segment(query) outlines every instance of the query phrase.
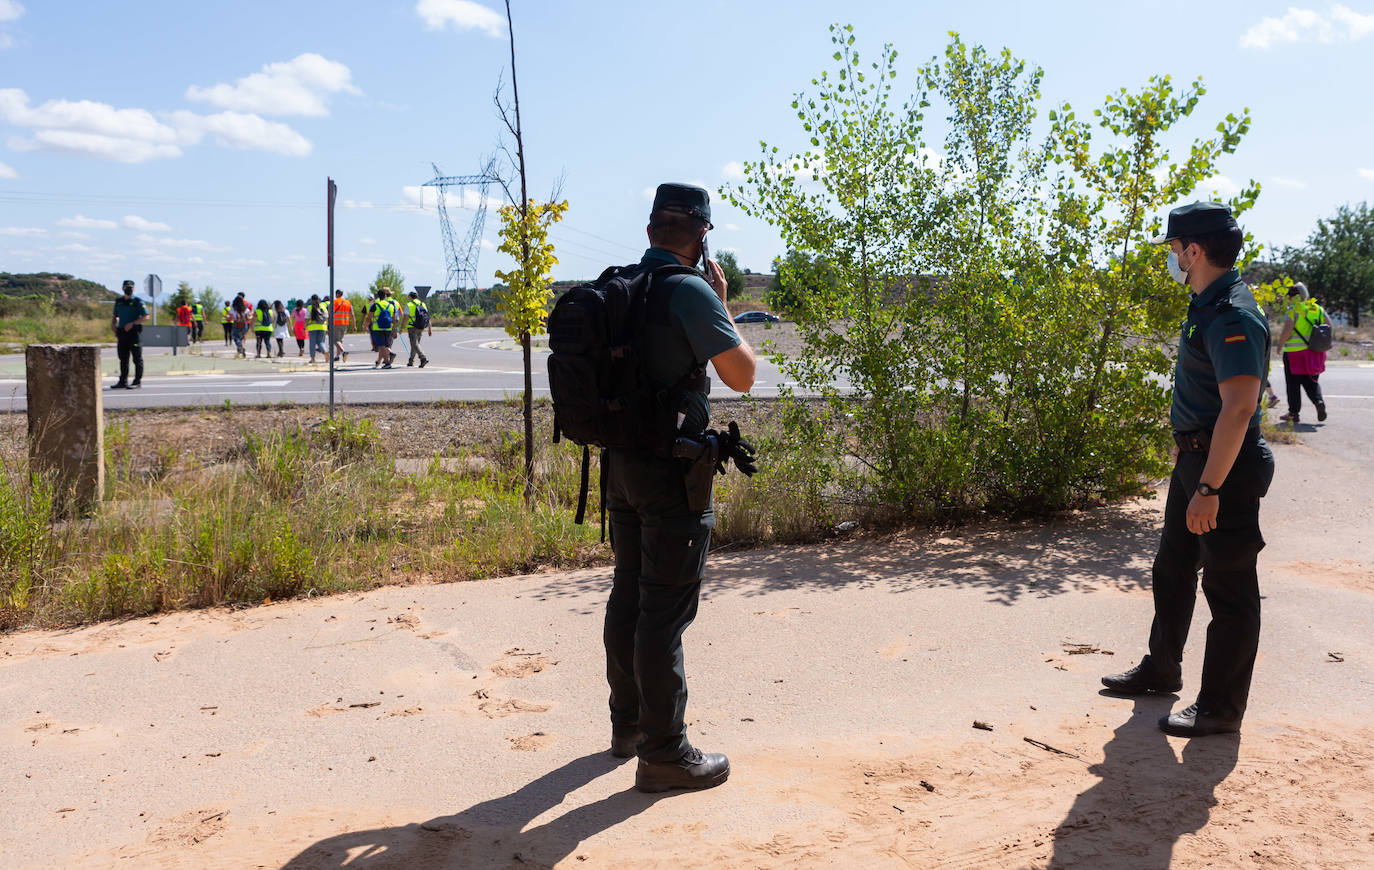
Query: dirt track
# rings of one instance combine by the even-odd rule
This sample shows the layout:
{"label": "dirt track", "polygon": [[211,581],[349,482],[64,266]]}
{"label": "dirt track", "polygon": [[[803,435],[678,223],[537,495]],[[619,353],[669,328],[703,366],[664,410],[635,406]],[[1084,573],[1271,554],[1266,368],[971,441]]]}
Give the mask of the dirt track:
{"label": "dirt track", "polygon": [[[1154,720],[1195,693],[1207,607],[1199,604],[1182,699],[1125,700],[1098,695],[1098,675],[1127,667],[1142,649],[1150,614],[1148,567],[1160,506],[1154,502],[1085,514],[1048,525],[1006,525],[847,544],[714,555],[700,617],[687,636],[691,734],[701,747],[731,754],[733,779],[709,793],[645,797],[632,790],[633,765],[609,757],[599,632],[607,571],[404,588],[236,611],[184,613],[63,632],[29,632],[0,637],[0,790],[5,796],[0,863],[7,867],[581,867],[1354,868],[1374,865],[1374,570],[1370,470],[1321,453],[1309,444],[1275,447],[1280,471],[1262,517],[1271,544],[1260,558],[1266,622],[1245,734],[1190,742],[1162,736]],[[1328,482],[1304,502],[1304,481]]]}

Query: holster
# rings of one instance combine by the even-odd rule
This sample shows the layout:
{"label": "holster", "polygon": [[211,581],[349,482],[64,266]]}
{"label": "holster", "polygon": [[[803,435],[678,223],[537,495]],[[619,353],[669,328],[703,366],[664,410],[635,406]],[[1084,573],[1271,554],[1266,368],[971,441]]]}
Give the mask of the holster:
{"label": "holster", "polygon": [[672,455],[683,462],[685,469],[685,481],[688,506],[691,511],[704,511],[710,506],[714,476],[719,458],[719,445],[715,436],[707,434],[698,439],[679,437],[674,442]]}

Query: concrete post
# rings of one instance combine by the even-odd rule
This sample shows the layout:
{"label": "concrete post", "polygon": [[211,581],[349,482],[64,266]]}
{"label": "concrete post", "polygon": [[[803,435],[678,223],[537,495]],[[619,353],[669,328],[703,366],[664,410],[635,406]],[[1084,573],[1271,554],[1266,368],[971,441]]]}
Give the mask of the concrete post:
{"label": "concrete post", "polygon": [[99,505],[104,491],[103,432],[103,406],[101,390],[100,349],[99,345],[31,345],[26,350],[27,407],[30,468],[32,472],[52,474],[57,488],[56,499],[59,515],[87,515]]}

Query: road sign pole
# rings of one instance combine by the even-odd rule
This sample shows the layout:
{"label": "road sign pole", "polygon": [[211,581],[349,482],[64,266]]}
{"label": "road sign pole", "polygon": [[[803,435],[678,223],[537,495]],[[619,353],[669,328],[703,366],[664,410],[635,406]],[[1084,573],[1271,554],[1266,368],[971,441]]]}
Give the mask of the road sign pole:
{"label": "road sign pole", "polygon": [[335,395],[335,373],[333,331],[334,321],[335,276],[334,265],[334,212],[337,187],[332,178],[327,178],[327,262],[329,270],[329,279],[326,332],[326,353],[329,363],[329,415],[331,422],[334,417]]}

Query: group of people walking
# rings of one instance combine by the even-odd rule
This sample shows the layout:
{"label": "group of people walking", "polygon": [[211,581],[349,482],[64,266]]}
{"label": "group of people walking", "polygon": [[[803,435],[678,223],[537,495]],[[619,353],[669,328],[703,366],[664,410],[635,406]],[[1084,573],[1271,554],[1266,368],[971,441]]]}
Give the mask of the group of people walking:
{"label": "group of people walking", "polygon": [[[328,301],[317,294],[287,303],[260,299],[254,306],[242,291],[233,299],[225,302],[220,314],[224,345],[236,348],[236,358],[247,359],[247,344],[251,334],[257,359],[287,356],[287,342],[294,338],[298,357],[304,357],[308,350],[310,364],[332,355],[334,361],[347,362],[349,353],[343,346],[344,336],[356,326],[353,303],[336,289],[333,301],[332,320]],[[390,347],[403,329],[409,338],[409,365],[428,365],[428,358],[420,349],[421,338],[432,333],[428,308],[413,290],[404,304],[392,298],[389,286],[377,290],[363,315],[362,325],[369,334],[372,349],[377,355],[374,367],[391,368],[395,357]],[[202,306],[196,303],[178,309],[178,323],[188,328],[188,341],[199,341],[203,328],[203,310],[200,321],[196,321],[196,313]]]}

